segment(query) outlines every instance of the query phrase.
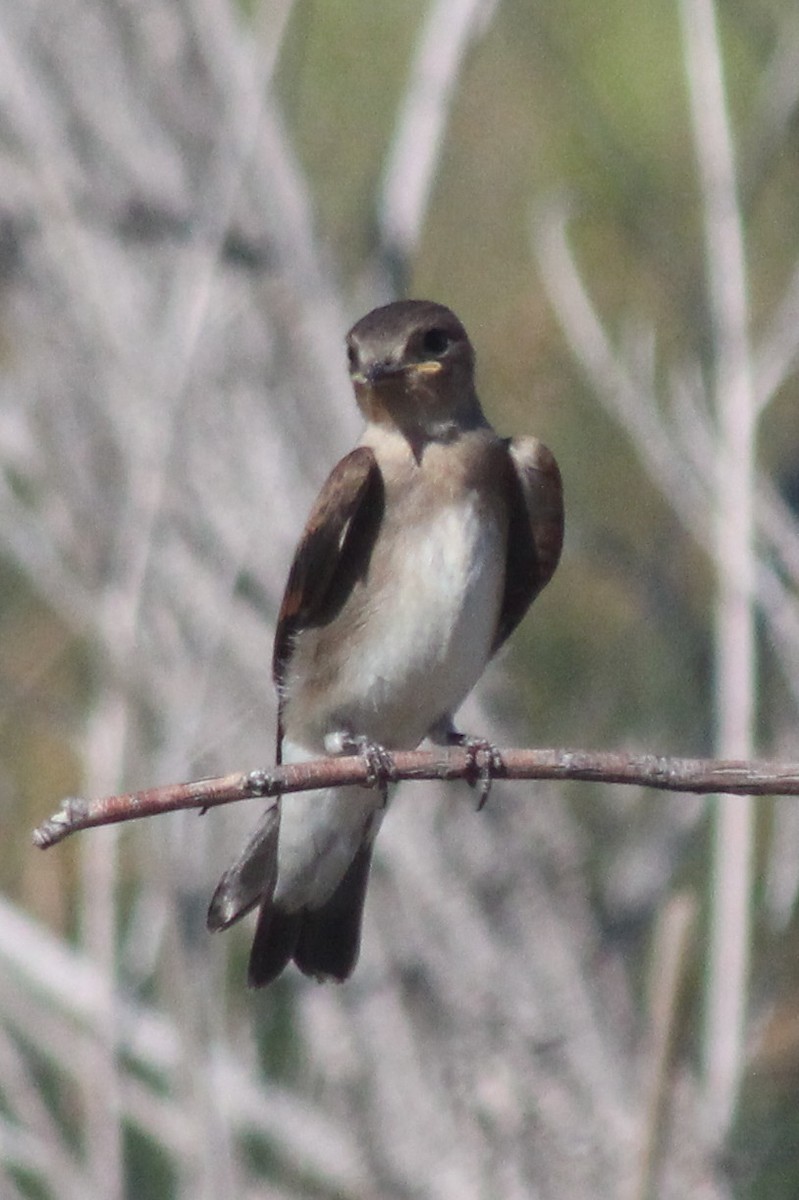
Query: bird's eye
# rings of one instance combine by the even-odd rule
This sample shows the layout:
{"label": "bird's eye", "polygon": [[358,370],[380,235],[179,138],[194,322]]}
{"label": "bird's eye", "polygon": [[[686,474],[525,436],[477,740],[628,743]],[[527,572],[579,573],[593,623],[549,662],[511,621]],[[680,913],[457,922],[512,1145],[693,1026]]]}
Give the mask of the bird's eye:
{"label": "bird's eye", "polygon": [[433,328],[426,331],[422,340],[422,348],[424,353],[433,357],[439,357],[444,354],[449,347],[452,340],[449,334],[445,330],[438,328]]}
{"label": "bird's eye", "polygon": [[354,345],[348,343],[347,348],[347,355],[349,368],[351,372],[357,371],[358,365],[358,354]]}

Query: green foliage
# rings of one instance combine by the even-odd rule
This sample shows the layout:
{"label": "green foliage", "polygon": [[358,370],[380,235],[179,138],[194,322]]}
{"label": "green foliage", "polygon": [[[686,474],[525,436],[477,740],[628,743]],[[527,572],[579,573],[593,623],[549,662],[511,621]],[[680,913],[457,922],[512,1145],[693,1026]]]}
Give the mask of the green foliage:
{"label": "green foliage", "polygon": [[383,156],[402,89],[420,14],[425,10],[421,0],[408,0],[398,5],[376,6],[366,0],[302,0],[294,7],[278,78],[298,154],[312,175],[319,218],[335,249],[337,261],[345,272],[354,270],[371,248],[373,202]]}
{"label": "green foliage", "polygon": [[12,1172],[16,1184],[25,1200],[52,1200],[52,1194],[46,1187],[37,1174],[32,1171],[19,1169]]}
{"label": "green foliage", "polygon": [[80,775],[70,739],[78,725],[87,690],[87,673],[82,647],[44,605],[39,602],[15,570],[0,561],[0,789],[0,888],[9,894],[22,897],[34,913],[64,927],[68,915],[63,906],[72,855],[70,851],[58,861],[32,861],[30,831],[46,813],[53,797],[76,791]]}
{"label": "green foliage", "polygon": [[147,1137],[134,1127],[128,1126],[125,1130],[125,1140],[126,1196],[131,1200],[139,1200],[144,1196],[166,1200],[178,1195],[176,1174],[173,1161],[166,1152],[163,1145]]}

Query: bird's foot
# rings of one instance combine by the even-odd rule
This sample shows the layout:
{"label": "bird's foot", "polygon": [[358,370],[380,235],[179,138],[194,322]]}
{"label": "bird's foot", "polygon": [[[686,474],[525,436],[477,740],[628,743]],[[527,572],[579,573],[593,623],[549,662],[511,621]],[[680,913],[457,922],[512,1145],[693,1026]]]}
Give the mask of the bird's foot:
{"label": "bird's foot", "polygon": [[395,768],[392,756],[383,746],[362,735],[355,735],[345,732],[336,732],[325,737],[325,749],[329,754],[338,755],[357,754],[365,762],[368,772],[365,786],[378,788],[384,806],[388,797],[388,785],[393,779]]}
{"label": "bird's foot", "polygon": [[465,734],[450,728],[446,733],[446,744],[460,747],[466,750],[469,757],[470,767],[469,783],[471,787],[479,788],[477,811],[482,810],[488,799],[494,777],[503,771],[504,763],[499,749],[486,738]]}

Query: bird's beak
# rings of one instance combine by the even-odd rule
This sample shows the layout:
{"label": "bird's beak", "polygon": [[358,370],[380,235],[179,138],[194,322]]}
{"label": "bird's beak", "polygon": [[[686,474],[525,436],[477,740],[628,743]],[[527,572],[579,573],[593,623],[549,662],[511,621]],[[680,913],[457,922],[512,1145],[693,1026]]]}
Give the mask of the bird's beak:
{"label": "bird's beak", "polygon": [[382,360],[371,364],[353,378],[358,382],[362,382],[368,385],[373,386],[402,373],[407,369],[404,365],[388,360]]}
{"label": "bird's beak", "polygon": [[442,364],[436,360],[432,360],[415,363],[399,363],[388,360],[383,360],[370,365],[363,370],[352,375],[353,383],[371,386],[378,385],[384,381],[403,374],[432,375],[438,374],[442,368]]}

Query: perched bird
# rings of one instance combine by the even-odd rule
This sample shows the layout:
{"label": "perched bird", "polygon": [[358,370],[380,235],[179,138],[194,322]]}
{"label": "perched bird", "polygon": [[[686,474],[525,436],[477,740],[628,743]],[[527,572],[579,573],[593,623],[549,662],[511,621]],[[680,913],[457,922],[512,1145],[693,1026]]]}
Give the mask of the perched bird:
{"label": "perched bird", "polygon": [[[272,671],[278,694],[277,762],[293,762],[358,751],[379,759],[382,751],[415,748],[426,736],[438,744],[469,742],[454,729],[452,716],[556,568],[563,541],[563,511],[560,475],[553,455],[535,438],[500,439],[484,416],[475,389],[473,347],[460,321],[447,307],[428,301],[400,301],[373,310],[353,327],[346,338],[350,373],[366,425],[358,445],[334,467],[313,508],[293,560],[278,619]],[[348,786],[287,795],[272,803],[241,856],[220,881],[209,910],[208,928],[223,929],[260,904],[248,975],[250,986],[266,986],[292,959],[307,976],[344,981],[353,970],[359,951],[361,920],[374,840],[386,810],[385,791]]]}

